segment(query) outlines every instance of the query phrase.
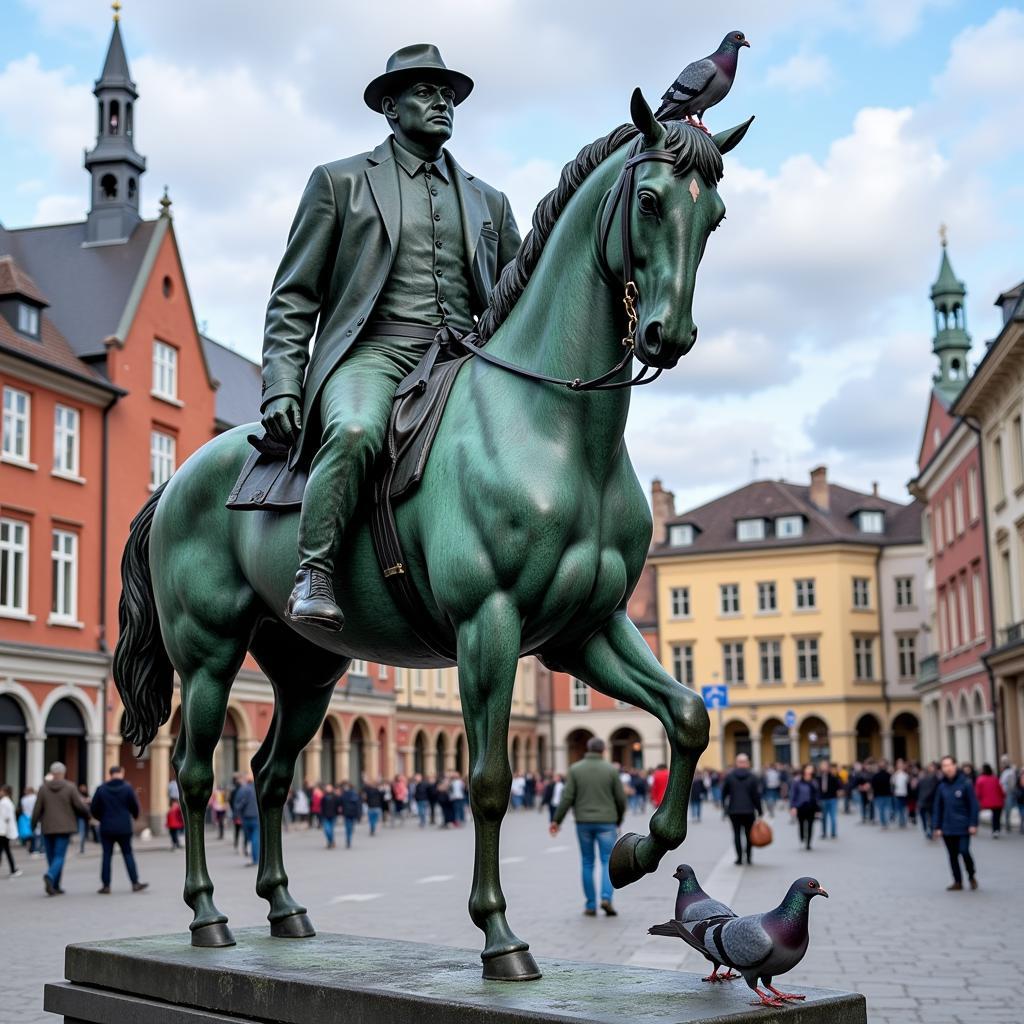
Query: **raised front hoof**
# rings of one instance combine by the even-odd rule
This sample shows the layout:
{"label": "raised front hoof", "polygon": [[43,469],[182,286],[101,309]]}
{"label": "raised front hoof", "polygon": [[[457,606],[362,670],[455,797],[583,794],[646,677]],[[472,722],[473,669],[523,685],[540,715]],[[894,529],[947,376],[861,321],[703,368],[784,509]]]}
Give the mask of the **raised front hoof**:
{"label": "raised front hoof", "polygon": [[303,938],[316,936],[315,930],[309,917],[304,913],[290,915],[277,921],[271,922],[271,936],[279,938]]}
{"label": "raised front hoof", "polygon": [[505,981],[530,981],[540,979],[542,974],[532,954],[527,950],[520,950],[485,959],[484,958],[482,976],[484,980]]}
{"label": "raised front hoof", "polygon": [[612,884],[617,889],[622,888],[639,880],[646,872],[640,864],[636,854],[636,848],[643,838],[635,833],[626,833],[618,839],[613,848],[609,862],[609,873]]}
{"label": "raised front hoof", "polygon": [[212,948],[232,946],[236,944],[232,933],[226,923],[220,922],[197,927],[191,931],[191,942],[192,946]]}

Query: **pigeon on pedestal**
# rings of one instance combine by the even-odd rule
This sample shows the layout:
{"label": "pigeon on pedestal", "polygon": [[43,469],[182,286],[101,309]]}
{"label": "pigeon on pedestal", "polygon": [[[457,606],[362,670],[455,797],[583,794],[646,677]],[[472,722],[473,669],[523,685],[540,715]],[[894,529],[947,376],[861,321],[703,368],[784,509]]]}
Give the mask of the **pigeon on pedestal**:
{"label": "pigeon on pedestal", "polygon": [[688,123],[708,131],[702,120],[705,111],[720,102],[730,92],[736,73],[739,48],[751,46],[749,42],[741,31],[731,31],[724,37],[717,51],[707,57],[688,64],[662,97],[662,102],[655,116],[659,121],[684,119]]}
{"label": "pigeon on pedestal", "polygon": [[[803,877],[794,882],[780,905],[767,913],[738,917],[712,918],[689,924],[682,920],[673,920],[649,929],[650,934],[677,936],[710,960],[737,970],[758,997],[757,1005],[780,1007],[787,1001],[806,998],[801,994],[782,992],[772,985],[772,979],[791,970],[804,958],[808,944],[808,915],[811,899],[816,895],[829,896],[815,878]],[[767,992],[761,990],[758,981],[763,982]]]}

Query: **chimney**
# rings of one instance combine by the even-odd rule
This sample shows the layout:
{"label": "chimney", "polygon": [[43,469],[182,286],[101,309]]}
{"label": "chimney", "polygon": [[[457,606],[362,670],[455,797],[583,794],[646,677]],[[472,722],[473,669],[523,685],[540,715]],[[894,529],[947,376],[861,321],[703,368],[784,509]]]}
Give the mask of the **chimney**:
{"label": "chimney", "polygon": [[653,528],[652,545],[663,544],[667,539],[667,522],[676,515],[674,493],[663,489],[661,479],[653,479],[651,487],[651,502],[653,517]]}
{"label": "chimney", "polygon": [[879,486],[878,481],[872,481],[872,497],[879,497]]}
{"label": "chimney", "polygon": [[829,489],[826,466],[822,465],[812,469],[810,475],[810,501],[823,512],[829,512]]}

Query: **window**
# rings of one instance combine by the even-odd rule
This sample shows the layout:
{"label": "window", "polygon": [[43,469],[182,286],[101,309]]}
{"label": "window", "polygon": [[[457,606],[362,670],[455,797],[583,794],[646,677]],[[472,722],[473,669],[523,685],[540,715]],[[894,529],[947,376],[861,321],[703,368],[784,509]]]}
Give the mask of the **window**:
{"label": "window", "polygon": [[153,378],[152,389],[154,393],[160,397],[177,400],[177,370],[178,350],[172,346],[157,340],[153,346]]}
{"label": "window", "polygon": [[1005,501],[1006,491],[1005,472],[1003,458],[1002,440],[998,436],[994,438],[992,447],[993,479],[996,502]]}
{"label": "window", "polygon": [[955,524],[957,534],[962,535],[965,531],[965,525],[962,483],[958,481],[955,485],[954,490],[954,502]]}
{"label": "window", "polygon": [[867,637],[854,637],[854,661],[855,679],[860,680],[871,680],[875,679],[874,668],[873,648],[874,644],[873,638]]}
{"label": "window", "polygon": [[735,583],[720,584],[720,610],[723,615],[730,614],[736,614],[740,612],[739,589],[739,585]]}
{"label": "window", "polygon": [[51,619],[56,621],[73,622],[77,620],[77,556],[78,538],[76,533],[63,530],[54,530],[52,536],[52,586]]}
{"label": "window", "polygon": [[798,681],[804,682],[819,681],[819,643],[817,638],[798,638],[796,642],[797,664],[797,675]]}
{"label": "window", "polygon": [[941,505],[936,503],[934,515],[935,551],[940,552],[943,548],[944,541],[942,529],[942,514]]}
{"label": "window", "polygon": [[368,676],[368,668],[366,660],[353,659],[349,668],[349,674],[363,676]]}
{"label": "window", "polygon": [[74,409],[57,403],[55,410],[53,471],[57,473],[77,477],[79,472],[79,412]]}
{"label": "window", "polygon": [[764,539],[765,535],[765,520],[760,518],[742,519],[737,521],[737,540],[742,541],[747,541]]}
{"label": "window", "polygon": [[690,591],[689,587],[675,587],[670,590],[671,610],[672,618],[687,618],[691,615],[690,608]]}
{"label": "window", "polygon": [[382,663],[378,665],[378,671],[377,678],[380,680],[386,680],[388,677],[388,666]]}
{"label": "window", "polygon": [[873,510],[862,510],[858,515],[858,523],[860,531],[864,533],[868,533],[879,534],[884,533],[884,512]]}
{"label": "window", "polygon": [[692,525],[688,524],[676,524],[669,527],[669,544],[676,547],[683,546],[688,546],[692,544],[694,540],[694,529]]}
{"label": "window", "polygon": [[904,680],[915,678],[917,673],[916,650],[916,637],[912,635],[904,635],[897,638],[898,661],[899,677]]}
{"label": "window", "polygon": [[10,387],[3,388],[2,455],[7,458],[27,463],[29,459],[30,447],[30,415],[31,401],[29,393]]}
{"label": "window", "polygon": [[28,524],[18,520],[0,519],[0,612],[28,615],[27,592]]}
{"label": "window", "polygon": [[672,653],[673,675],[680,683],[690,687],[694,687],[694,670],[693,647],[691,643],[672,644]]}
{"label": "window", "polygon": [[968,512],[971,523],[975,522],[979,517],[978,490],[978,475],[975,467],[971,467],[968,472]]}
{"label": "window", "polygon": [[961,621],[961,630],[962,640],[964,644],[968,643],[971,637],[970,623],[969,618],[970,614],[967,596],[966,575],[962,573],[959,585],[959,598]]}
{"label": "window", "polygon": [[423,669],[419,668],[409,670],[412,672],[412,682],[414,692],[421,693],[425,692],[425,686],[423,676]]}
{"label": "window", "polygon": [[744,646],[742,641],[728,641],[722,643],[723,661],[723,679],[726,684],[743,684],[745,680],[744,655]]}
{"label": "window", "polygon": [[396,692],[400,692],[404,691],[405,684],[405,680],[404,676],[405,670],[400,667],[395,667],[394,679]]}
{"label": "window", "polygon": [[912,608],[914,605],[914,581],[913,577],[907,576],[895,578],[896,595],[895,599],[897,608]]}
{"label": "window", "polygon": [[777,610],[777,589],[774,581],[768,581],[757,583],[758,597],[758,612],[771,612]]}
{"label": "window", "polygon": [[803,535],[804,520],[802,516],[798,515],[776,517],[775,524],[775,532],[777,537],[782,538],[786,538],[799,537]]}
{"label": "window", "polygon": [[151,433],[151,472],[150,487],[155,489],[168,481],[176,468],[176,441],[174,437],[154,429]]}
{"label": "window", "polygon": [[30,336],[38,339],[40,331],[40,313],[37,307],[24,303],[18,303],[18,331],[23,334]]}
{"label": "window", "polygon": [[435,672],[435,695],[442,696],[446,694],[446,682],[443,670],[437,669]]}
{"label": "window", "polygon": [[866,609],[870,608],[870,579],[863,577],[854,577],[852,581],[853,593],[853,607],[856,609]]}
{"label": "window", "polygon": [[939,636],[940,650],[944,653],[948,653],[951,649],[946,599],[945,590],[939,590],[938,600],[939,622]]}
{"label": "window", "polygon": [[982,595],[982,583],[980,570],[976,568],[972,573],[972,583],[974,614],[975,638],[981,638],[984,634],[984,625]]}
{"label": "window", "polygon": [[781,682],[782,678],[781,661],[781,640],[765,640],[759,642],[760,681],[763,684],[772,684]]}
{"label": "window", "polygon": [[574,677],[572,681],[572,686],[571,705],[574,710],[582,710],[589,709],[590,705],[590,690],[586,683],[581,680]]}
{"label": "window", "polygon": [[1024,435],[1022,435],[1022,418],[1019,413],[1013,418],[1012,425],[1014,480],[1015,487],[1024,484]]}
{"label": "window", "polygon": [[947,539],[947,543],[952,544],[956,536],[954,530],[951,499],[947,496],[944,502],[944,522],[945,534]]}
{"label": "window", "polygon": [[796,609],[812,609],[816,607],[815,579],[811,578],[795,580]]}
{"label": "window", "polygon": [[950,584],[947,590],[946,597],[948,612],[948,635],[951,648],[954,649],[960,647],[960,639],[958,631],[958,624],[956,604],[955,584]]}

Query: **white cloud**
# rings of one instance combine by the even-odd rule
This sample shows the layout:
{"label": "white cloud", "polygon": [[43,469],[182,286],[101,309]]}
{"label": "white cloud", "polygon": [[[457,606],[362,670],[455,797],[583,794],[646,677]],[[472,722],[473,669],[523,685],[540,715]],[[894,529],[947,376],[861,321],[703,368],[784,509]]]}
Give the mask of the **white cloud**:
{"label": "white cloud", "polygon": [[709,337],[700,336],[696,344],[666,379],[665,389],[698,396],[750,395],[793,378],[798,369],[791,353],[762,331],[727,329]]}
{"label": "white cloud", "polygon": [[821,89],[830,85],[834,76],[834,69],[827,55],[820,53],[799,52],[782,63],[769,68],[765,74],[765,83],[770,87],[779,88],[793,92],[802,92],[814,89]]}

